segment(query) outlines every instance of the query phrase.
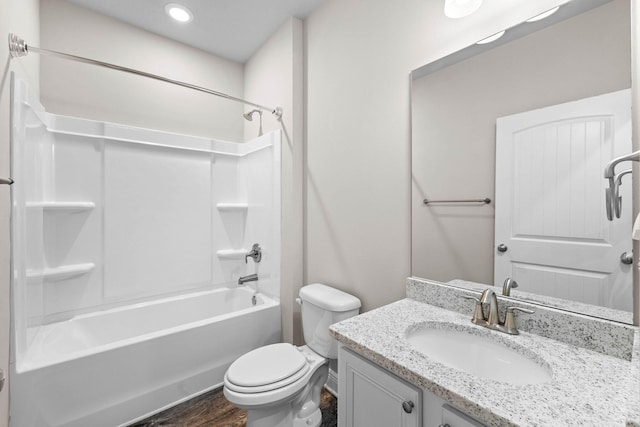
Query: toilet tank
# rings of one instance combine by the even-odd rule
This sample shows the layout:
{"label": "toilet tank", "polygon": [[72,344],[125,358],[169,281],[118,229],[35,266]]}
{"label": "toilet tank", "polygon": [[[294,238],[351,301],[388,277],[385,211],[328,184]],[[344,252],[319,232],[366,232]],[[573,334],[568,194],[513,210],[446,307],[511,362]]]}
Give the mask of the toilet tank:
{"label": "toilet tank", "polygon": [[301,305],[303,332],[305,343],[313,350],[324,357],[331,359],[338,359],[338,344],[329,334],[329,325],[357,315],[361,306],[360,300],[354,296],[323,284],[311,284],[301,288],[299,294]]}

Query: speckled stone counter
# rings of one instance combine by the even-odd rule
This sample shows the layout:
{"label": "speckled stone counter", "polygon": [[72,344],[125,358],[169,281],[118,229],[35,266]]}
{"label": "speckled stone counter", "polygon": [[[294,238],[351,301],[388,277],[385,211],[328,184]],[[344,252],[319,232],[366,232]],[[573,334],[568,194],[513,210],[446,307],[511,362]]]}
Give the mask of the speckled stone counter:
{"label": "speckled stone counter", "polygon": [[[466,315],[410,299],[405,299],[330,326],[332,336],[356,352],[411,383],[430,391],[462,411],[490,426],[634,426],[634,407],[639,401],[639,364],[637,359],[632,361],[610,356],[529,333],[513,336],[474,325],[470,321],[471,312]],[[446,323],[448,327],[483,336],[521,352],[525,351],[532,358],[551,369],[553,378],[550,382],[539,384],[515,385],[479,378],[436,362],[412,348],[406,339],[407,333],[423,323],[434,326],[433,322]]]}
{"label": "speckled stone counter", "polygon": [[[510,294],[518,300],[527,301],[546,305],[545,306],[558,308],[563,310],[603,319],[609,319],[617,322],[631,324],[633,323],[633,313],[584,303],[563,299],[555,298],[543,295],[535,294],[521,291],[517,289],[513,289]],[[479,291],[486,289],[489,285],[463,280],[454,279],[446,283],[447,284]],[[502,294],[502,286],[491,286],[497,294]],[[425,280],[416,278],[415,280],[424,282]]]}
{"label": "speckled stone counter", "polygon": [[[504,319],[504,311],[507,305],[533,310],[534,314],[518,315],[518,327],[520,331],[526,331],[541,336],[627,360],[631,360],[634,342],[634,335],[637,329],[628,324],[601,319],[551,307],[534,304],[526,301],[509,299],[497,294],[499,302],[501,320]],[[472,313],[473,303],[461,296],[467,295],[479,298],[482,290],[487,286],[471,290],[425,279],[411,277],[407,279],[406,292],[407,297],[432,305],[464,314]]]}
{"label": "speckled stone counter", "polygon": [[632,379],[632,384],[635,384],[635,400],[632,400],[627,420],[627,427],[640,427],[640,328],[636,329],[634,348],[632,360],[636,368],[634,373],[636,378]]}

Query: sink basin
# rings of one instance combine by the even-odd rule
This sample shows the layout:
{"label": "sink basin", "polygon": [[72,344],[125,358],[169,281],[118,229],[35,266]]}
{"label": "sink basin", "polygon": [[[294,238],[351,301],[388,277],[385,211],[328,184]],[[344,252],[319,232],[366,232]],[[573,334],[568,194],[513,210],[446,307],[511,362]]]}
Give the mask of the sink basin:
{"label": "sink basin", "polygon": [[[413,348],[430,358],[449,367],[483,378],[513,384],[536,384],[548,382],[552,379],[551,370],[533,359],[534,355],[524,347],[518,351],[497,342],[486,336],[477,335],[457,329],[427,326],[418,328],[407,335],[407,340]],[[531,357],[526,356],[521,353],[529,353]]]}

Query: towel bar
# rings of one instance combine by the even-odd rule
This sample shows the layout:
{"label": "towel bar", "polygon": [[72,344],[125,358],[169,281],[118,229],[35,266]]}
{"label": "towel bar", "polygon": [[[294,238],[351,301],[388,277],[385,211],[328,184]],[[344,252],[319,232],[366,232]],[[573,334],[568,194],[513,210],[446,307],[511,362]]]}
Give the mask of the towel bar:
{"label": "towel bar", "polygon": [[491,199],[489,198],[486,198],[482,199],[477,199],[455,200],[432,200],[424,199],[423,202],[426,206],[428,204],[441,203],[478,203],[487,204],[491,203]]}

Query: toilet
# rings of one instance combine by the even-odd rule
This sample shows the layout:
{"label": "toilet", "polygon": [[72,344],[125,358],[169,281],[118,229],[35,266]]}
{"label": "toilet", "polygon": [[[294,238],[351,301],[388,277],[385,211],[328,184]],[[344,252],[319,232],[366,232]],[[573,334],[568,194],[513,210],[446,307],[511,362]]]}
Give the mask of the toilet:
{"label": "toilet", "polygon": [[321,391],[328,377],[328,363],[330,359],[338,359],[338,343],[328,334],[330,325],[358,314],[361,304],[360,300],[354,296],[322,284],[311,284],[300,288],[298,301],[301,305],[303,333],[306,345],[299,347],[286,343],[281,343],[264,346],[244,354],[231,364],[224,377],[224,394],[228,401],[240,408],[247,410],[247,427],[320,427],[322,417],[319,407]]}

